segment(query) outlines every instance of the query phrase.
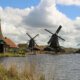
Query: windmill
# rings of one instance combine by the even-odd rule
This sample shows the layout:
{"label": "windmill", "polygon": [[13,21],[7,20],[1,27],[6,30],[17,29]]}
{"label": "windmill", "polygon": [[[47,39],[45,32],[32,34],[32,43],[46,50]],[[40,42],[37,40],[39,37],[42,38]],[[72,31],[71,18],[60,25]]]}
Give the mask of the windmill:
{"label": "windmill", "polygon": [[36,42],[35,43],[35,38],[40,35],[38,33],[37,35],[33,37],[32,38],[30,34],[26,33],[29,37],[30,38],[29,43],[28,49],[29,48],[31,50],[39,50],[35,47],[38,46]]}
{"label": "windmill", "polygon": [[52,33],[52,35],[49,41],[48,42],[50,48],[57,50],[61,49],[59,43],[58,39],[62,39],[60,40],[65,41],[64,39],[59,36],[58,35],[58,34],[60,31],[62,27],[61,24],[56,31],[57,32],[53,33],[50,31],[46,29],[44,30],[50,33],[51,35]]}

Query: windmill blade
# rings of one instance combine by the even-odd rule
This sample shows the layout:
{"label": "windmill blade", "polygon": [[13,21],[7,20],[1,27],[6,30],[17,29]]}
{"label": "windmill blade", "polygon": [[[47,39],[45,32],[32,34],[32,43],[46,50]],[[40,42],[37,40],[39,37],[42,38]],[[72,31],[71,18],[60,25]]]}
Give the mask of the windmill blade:
{"label": "windmill blade", "polygon": [[31,38],[32,38],[27,32],[26,34]]}
{"label": "windmill blade", "polygon": [[56,33],[57,34],[58,34],[62,27],[61,25],[60,25],[57,30]]}
{"label": "windmill blade", "polygon": [[35,41],[36,46],[38,46],[36,42]]}
{"label": "windmill blade", "polygon": [[52,34],[54,34],[52,32],[46,29],[43,29],[46,31]]}
{"label": "windmill blade", "polygon": [[38,36],[40,35],[38,33],[37,35],[33,37],[33,39],[37,37]]}
{"label": "windmill blade", "polygon": [[35,42],[36,46],[38,46],[37,43],[36,44]]}
{"label": "windmill blade", "polygon": [[52,43],[52,36],[48,42],[49,45],[51,41]]}
{"label": "windmill blade", "polygon": [[58,37],[58,38],[64,41],[66,40],[64,39],[59,36]]}

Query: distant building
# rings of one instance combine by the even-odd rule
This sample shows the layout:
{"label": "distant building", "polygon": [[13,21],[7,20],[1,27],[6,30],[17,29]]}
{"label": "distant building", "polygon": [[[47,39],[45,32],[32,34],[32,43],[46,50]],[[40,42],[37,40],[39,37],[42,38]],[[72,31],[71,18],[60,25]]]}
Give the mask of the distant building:
{"label": "distant building", "polygon": [[6,51],[9,49],[14,49],[19,47],[10,39],[6,37],[3,37],[2,31],[1,28],[1,19],[0,21],[0,53],[8,52]]}
{"label": "distant building", "polygon": [[26,48],[24,49],[28,48],[28,44],[26,43],[19,43],[18,46],[20,48]]}

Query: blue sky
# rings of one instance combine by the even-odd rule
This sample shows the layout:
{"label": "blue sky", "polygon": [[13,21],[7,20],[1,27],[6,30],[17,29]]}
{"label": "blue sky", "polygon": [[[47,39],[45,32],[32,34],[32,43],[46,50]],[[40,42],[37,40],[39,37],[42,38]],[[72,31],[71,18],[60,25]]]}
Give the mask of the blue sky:
{"label": "blue sky", "polygon": [[[27,7],[36,6],[40,3],[40,0],[7,0],[3,1],[5,0],[0,0],[0,6],[4,8],[8,7],[9,6],[10,7],[23,9]],[[61,5],[57,4],[56,6],[59,11],[65,14],[65,15],[73,20],[77,17],[80,16],[80,6],[73,6],[75,5],[69,6]]]}
{"label": "blue sky", "polygon": [[23,9],[27,7],[35,6],[39,4],[40,2],[40,0],[7,0],[3,1],[5,0],[0,0],[0,6],[2,6],[4,8],[8,6],[15,8],[18,8]]}
{"label": "blue sky", "polygon": [[67,17],[68,17],[74,20],[75,18],[80,16],[80,6],[70,5],[72,6],[59,5],[60,4],[56,5],[58,10],[63,13],[67,15]]}

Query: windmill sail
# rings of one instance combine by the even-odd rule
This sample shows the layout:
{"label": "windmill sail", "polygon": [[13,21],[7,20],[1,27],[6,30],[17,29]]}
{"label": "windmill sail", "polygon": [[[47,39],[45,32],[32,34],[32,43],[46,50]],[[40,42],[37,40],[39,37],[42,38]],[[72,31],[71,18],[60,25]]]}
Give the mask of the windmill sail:
{"label": "windmill sail", "polygon": [[29,35],[31,34],[25,33],[31,38],[33,38]]}
{"label": "windmill sail", "polygon": [[38,33],[37,35],[33,37],[33,39],[37,37],[38,36],[40,35]]}
{"label": "windmill sail", "polygon": [[64,41],[66,40],[64,39],[59,36],[58,35],[59,39],[60,39]]}
{"label": "windmill sail", "polygon": [[58,34],[62,27],[61,25],[60,25],[56,32],[56,34]]}
{"label": "windmill sail", "polygon": [[44,30],[50,33],[53,34],[52,32],[46,29]]}

